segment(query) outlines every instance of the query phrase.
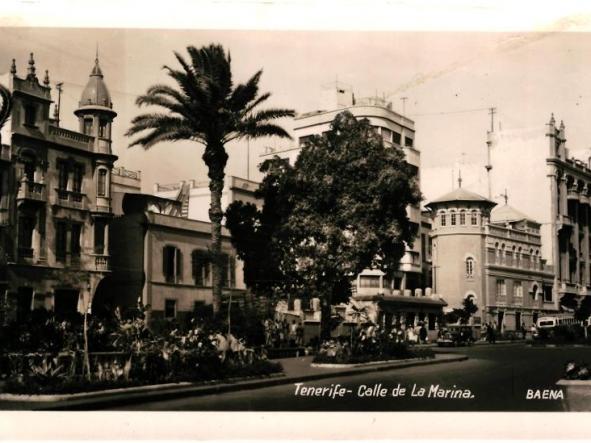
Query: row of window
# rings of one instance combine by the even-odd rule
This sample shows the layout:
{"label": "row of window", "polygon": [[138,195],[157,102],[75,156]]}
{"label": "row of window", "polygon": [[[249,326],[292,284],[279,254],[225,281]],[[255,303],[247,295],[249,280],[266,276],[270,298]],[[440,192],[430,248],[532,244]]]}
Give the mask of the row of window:
{"label": "row of window", "polygon": [[[507,295],[507,287],[505,279],[496,279],[496,294],[497,298],[505,298]],[[514,280],[512,285],[513,287],[513,299],[523,299],[523,285],[522,281]],[[544,286],[542,291],[543,293],[543,298],[544,302],[552,302],[552,288],[549,286]],[[539,289],[535,284],[532,289],[532,298],[536,301]]]}
{"label": "row of window", "polygon": [[[174,246],[168,245],[163,247],[163,272],[164,278],[167,283],[181,283],[183,279],[183,255],[181,250]],[[191,265],[193,282],[194,286],[207,287],[212,286],[211,258],[208,251],[204,250],[194,250],[191,254]],[[224,287],[236,287],[236,258],[228,254],[223,254],[222,274]]]}
{"label": "row of window", "polygon": [[[75,193],[82,193],[82,184],[85,171],[84,165],[79,163],[74,163],[61,159],[57,159],[58,181],[58,191],[67,191],[71,174],[72,178],[72,183],[71,190]],[[22,159],[24,167],[24,175],[27,181],[31,183],[35,182],[36,161],[34,155],[29,152],[22,153]],[[97,196],[107,196],[107,180],[108,170],[105,168],[99,168],[97,174]]]}
{"label": "row of window", "polygon": [[[396,144],[401,146],[402,137],[400,133],[391,130],[387,128],[379,127],[373,127],[373,130],[377,135],[381,129],[381,135],[384,141]],[[303,136],[298,138],[298,143],[299,147],[302,147],[311,140],[312,136]],[[413,147],[414,141],[411,137],[404,136],[404,146],[409,147]],[[325,131],[323,134],[327,133]]]}
{"label": "row of window", "polygon": [[494,260],[496,264],[511,266],[520,268],[521,267],[533,269],[543,269],[543,264],[540,255],[540,251],[536,249],[530,248],[529,251],[525,250],[521,247],[514,246],[510,249],[506,249],[504,244],[500,245],[496,242],[495,247],[495,255]]}
{"label": "row of window", "polygon": [[[64,220],[55,220],[55,255],[57,261],[64,261],[68,254],[73,257],[79,257],[81,252],[81,248],[83,237],[83,224]],[[33,233],[36,225],[36,221],[35,217],[27,215],[19,216],[18,241],[19,248],[23,254],[29,251],[29,255],[32,255],[33,243]],[[94,254],[103,254],[105,250],[105,233],[106,223],[101,220],[96,220],[94,224]],[[40,220],[39,227],[40,225],[39,233],[42,239],[44,238],[44,223]]]}
{"label": "row of window", "polygon": [[[450,226],[461,225],[467,225],[467,217],[469,216],[471,225],[478,225],[478,212],[474,210],[469,213],[463,210],[457,213],[454,211],[450,211],[449,216]],[[447,214],[443,212],[439,213],[440,226],[447,226]]]}
{"label": "row of window", "polygon": [[[381,127],[381,133],[383,140],[387,142],[396,144],[401,146],[401,134],[395,131],[393,131],[387,128]],[[412,138],[408,137],[404,137],[404,146],[413,147],[414,142]]]}

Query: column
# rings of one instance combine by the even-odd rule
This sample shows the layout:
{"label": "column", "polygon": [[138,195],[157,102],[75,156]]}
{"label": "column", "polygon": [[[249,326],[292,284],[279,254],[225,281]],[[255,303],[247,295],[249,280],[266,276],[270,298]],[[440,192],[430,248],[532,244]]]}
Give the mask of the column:
{"label": "column", "polygon": [[104,255],[109,255],[109,223],[105,223],[104,226]]}
{"label": "column", "polygon": [[580,256],[579,251],[580,251],[579,238],[579,214],[580,204],[578,200],[574,204],[575,208],[574,219],[574,226],[572,234],[572,239],[576,256],[575,257],[575,283],[578,284],[580,280],[580,268],[579,264],[580,260]]}

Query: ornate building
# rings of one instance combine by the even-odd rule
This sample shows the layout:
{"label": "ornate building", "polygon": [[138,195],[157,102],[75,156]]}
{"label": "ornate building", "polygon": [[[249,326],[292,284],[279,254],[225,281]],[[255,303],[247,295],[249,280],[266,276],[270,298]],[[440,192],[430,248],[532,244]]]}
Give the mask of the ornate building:
{"label": "ornate building", "polygon": [[10,120],[3,133],[0,161],[0,205],[1,245],[4,251],[5,271],[1,284],[4,319],[25,318],[32,309],[43,308],[54,311],[58,315],[67,315],[89,307],[105,276],[109,274],[108,226],[111,219],[111,171],[116,158],[111,149],[111,126],[116,114],[97,58],[74,114],[79,118],[79,131],[73,131],[60,127],[57,112],[54,119],[50,115],[52,100],[49,76],[47,70],[41,83],[37,76],[35,62],[31,53],[26,76],[19,77],[14,59],[10,72],[8,87],[12,94],[13,106]]}
{"label": "ornate building", "polygon": [[434,289],[445,298],[451,308],[461,308],[464,299],[471,297],[479,309],[473,318],[474,324],[495,323],[500,329],[515,330],[523,324],[530,326],[540,315],[557,311],[557,301],[552,292],[553,271],[541,257],[541,245],[540,224],[506,204],[495,209],[496,203],[460,187],[455,190],[428,203],[426,207],[430,209],[433,220],[432,241],[432,250]]}
{"label": "ornate building", "polygon": [[591,296],[591,239],[589,234],[591,221],[591,157],[587,163],[574,158],[569,158],[569,152],[566,146],[565,126],[562,122],[557,128],[553,114],[548,124],[547,136],[549,141],[549,152],[546,160],[548,177],[550,182],[550,221],[553,262],[555,271],[553,288],[557,301],[566,296],[563,300],[578,301],[587,296]]}

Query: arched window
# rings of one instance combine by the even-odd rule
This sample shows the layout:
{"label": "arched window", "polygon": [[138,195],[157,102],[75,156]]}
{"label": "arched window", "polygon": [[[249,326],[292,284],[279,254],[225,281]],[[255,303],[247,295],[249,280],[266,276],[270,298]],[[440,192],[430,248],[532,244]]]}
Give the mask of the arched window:
{"label": "arched window", "polygon": [[477,211],[473,210],[471,213],[471,225],[477,225],[478,223],[478,216]]}
{"label": "arched window", "polygon": [[102,168],[98,170],[97,185],[97,195],[101,197],[106,197],[107,195],[107,175],[108,171],[106,169]]}
{"label": "arched window", "polygon": [[463,210],[461,211],[460,212],[460,225],[465,225],[466,223],[466,215],[464,210]]}
{"label": "arched window", "polygon": [[457,225],[456,224],[456,215],[455,211],[451,211],[450,214],[450,224],[453,226]]}
{"label": "arched window", "polygon": [[467,257],[465,261],[466,274],[466,278],[472,278],[474,277],[475,269],[475,261],[473,257]]}
{"label": "arched window", "polygon": [[505,250],[505,244],[503,244],[501,245],[500,256],[500,263],[503,264],[505,263],[505,257],[506,259]]}
{"label": "arched window", "polygon": [[440,212],[440,226],[446,226],[446,214],[442,212],[441,214]]}

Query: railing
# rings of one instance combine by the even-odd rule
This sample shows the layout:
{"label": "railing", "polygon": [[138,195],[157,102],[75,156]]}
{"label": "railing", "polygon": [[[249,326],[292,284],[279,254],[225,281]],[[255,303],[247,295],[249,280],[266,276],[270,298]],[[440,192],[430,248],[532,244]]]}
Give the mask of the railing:
{"label": "railing", "polygon": [[122,166],[120,167],[114,167],[112,170],[112,174],[118,176],[125,177],[137,180],[141,180],[141,171],[136,171],[128,170]]}
{"label": "railing", "polygon": [[56,188],[57,196],[57,203],[63,206],[72,207],[78,209],[85,209],[85,194],[79,192],[67,190]]}
{"label": "railing", "polygon": [[109,256],[105,255],[96,255],[95,258],[95,269],[98,271],[106,271],[110,270],[110,263]]}
{"label": "railing", "polygon": [[162,192],[178,190],[182,187],[182,183],[178,183],[162,185],[157,183],[155,185],[155,192]]}
{"label": "railing", "polygon": [[72,131],[59,127],[53,126],[49,126],[49,134],[58,137],[80,143],[86,144],[90,144],[94,141],[94,137],[84,134],[78,132]]}
{"label": "railing", "polygon": [[17,199],[22,200],[31,200],[36,201],[45,202],[47,197],[45,184],[41,183],[29,182],[22,182],[17,194]]}
{"label": "railing", "polygon": [[[257,190],[259,185],[258,183],[236,177],[232,177],[231,180],[231,187],[236,188],[238,188],[246,190],[253,192]],[[207,182],[207,186],[209,185]]]}

